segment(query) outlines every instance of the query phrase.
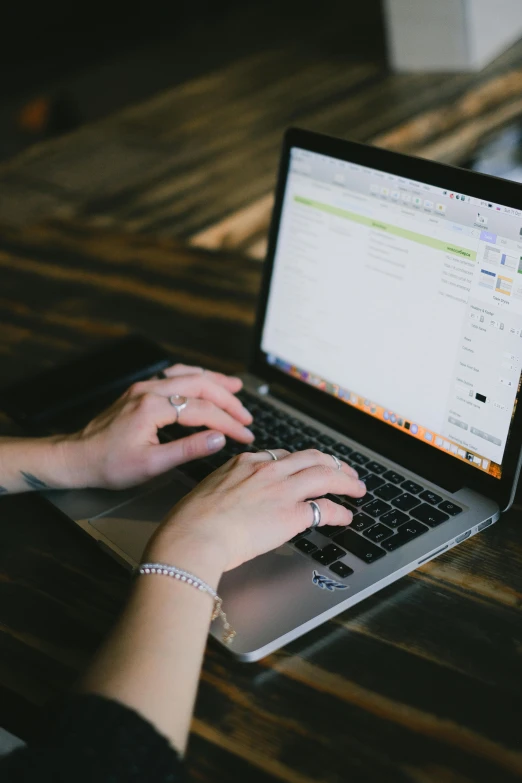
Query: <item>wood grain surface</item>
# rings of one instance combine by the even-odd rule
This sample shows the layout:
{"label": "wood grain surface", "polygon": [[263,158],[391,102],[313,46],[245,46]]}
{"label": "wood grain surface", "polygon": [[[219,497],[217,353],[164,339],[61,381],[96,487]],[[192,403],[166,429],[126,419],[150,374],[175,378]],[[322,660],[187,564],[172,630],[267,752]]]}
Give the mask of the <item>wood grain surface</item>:
{"label": "wood grain surface", "polygon": [[[522,779],[522,634],[520,615],[522,588],[522,510],[519,504],[490,529],[257,664],[240,664],[211,642],[207,649],[188,754],[188,765],[194,780],[218,783],[228,781],[311,783],[343,783],[352,781],[426,783],[512,782]],[[232,252],[188,249],[177,241],[97,228],[81,221],[55,221],[34,229],[6,227],[0,233],[0,374],[3,381],[18,379],[76,355],[77,351],[136,328],[168,346],[184,360],[237,371],[246,361],[260,266]],[[129,590],[129,577],[76,529],[33,496],[0,498],[0,724],[30,736],[38,727],[44,704],[60,698],[79,676],[115,620]]]}
{"label": "wood grain surface", "polygon": [[272,49],[268,40],[263,49],[162,92],[151,99],[59,139],[35,147],[0,167],[0,222],[22,226],[53,217],[79,218],[96,226],[111,226],[125,231],[182,238],[208,248],[235,248],[255,258],[263,258],[280,145],[285,128],[294,125],[456,164],[466,162],[485,138],[522,116],[522,40],[478,73],[391,73],[375,51],[376,32],[370,27],[357,27],[356,17],[352,28],[333,37],[331,20],[328,35],[318,28],[307,40]]}

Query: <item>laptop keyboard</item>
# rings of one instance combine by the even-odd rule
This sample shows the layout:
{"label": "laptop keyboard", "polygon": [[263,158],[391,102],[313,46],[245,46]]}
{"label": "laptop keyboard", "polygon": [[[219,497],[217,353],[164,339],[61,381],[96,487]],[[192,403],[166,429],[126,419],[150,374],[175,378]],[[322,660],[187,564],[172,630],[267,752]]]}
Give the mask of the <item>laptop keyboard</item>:
{"label": "laptop keyboard", "polygon": [[[183,465],[180,470],[193,479],[200,481],[234,456],[245,451],[282,448],[293,452],[309,448],[315,448],[334,454],[355,468],[367,487],[367,494],[362,498],[355,499],[345,496],[328,495],[329,499],[353,511],[353,520],[349,527],[321,526],[314,531],[314,542],[308,537],[312,531],[308,528],[288,542],[343,579],[354,572],[342,559],[348,552],[363,562],[371,564],[462,512],[461,507],[395,471],[312,427],[244,390],[237,395],[255,418],[250,428],[256,436],[255,444],[245,445],[229,440],[222,451],[205,459]],[[317,546],[317,534],[321,535],[323,542]]]}

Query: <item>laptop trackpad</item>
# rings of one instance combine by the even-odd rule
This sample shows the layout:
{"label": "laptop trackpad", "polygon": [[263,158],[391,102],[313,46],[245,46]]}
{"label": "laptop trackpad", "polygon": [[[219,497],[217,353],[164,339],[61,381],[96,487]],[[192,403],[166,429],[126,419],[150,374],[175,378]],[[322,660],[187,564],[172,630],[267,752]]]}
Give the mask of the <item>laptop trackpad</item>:
{"label": "laptop trackpad", "polygon": [[165,517],[169,511],[191,488],[179,480],[175,480],[162,487],[140,496],[98,516],[88,520],[90,525],[120,550],[133,559],[137,564],[140,560],[144,549],[148,541],[160,523]]}

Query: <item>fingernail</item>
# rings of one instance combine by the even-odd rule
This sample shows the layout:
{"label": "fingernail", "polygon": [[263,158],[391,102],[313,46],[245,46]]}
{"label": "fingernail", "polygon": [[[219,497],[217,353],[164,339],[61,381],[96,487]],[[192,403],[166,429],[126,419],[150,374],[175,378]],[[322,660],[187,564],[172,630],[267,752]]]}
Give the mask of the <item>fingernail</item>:
{"label": "fingernail", "polygon": [[225,436],[221,433],[213,433],[207,436],[207,444],[209,451],[216,451],[223,447],[226,441]]}
{"label": "fingernail", "polygon": [[247,436],[253,439],[255,438],[254,433],[250,430],[248,428],[244,427],[243,429]]}
{"label": "fingernail", "polygon": [[363,480],[358,480],[358,484],[361,489],[365,491],[366,491],[366,486]]}

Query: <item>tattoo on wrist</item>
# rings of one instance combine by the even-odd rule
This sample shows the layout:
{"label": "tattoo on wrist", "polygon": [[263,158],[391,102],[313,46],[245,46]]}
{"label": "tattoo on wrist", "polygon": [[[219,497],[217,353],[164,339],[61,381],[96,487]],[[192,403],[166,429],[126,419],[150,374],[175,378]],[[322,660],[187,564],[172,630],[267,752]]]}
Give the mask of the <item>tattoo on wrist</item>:
{"label": "tattoo on wrist", "polygon": [[8,493],[9,491],[8,489],[2,486],[0,486],[0,495],[2,495]]}
{"label": "tattoo on wrist", "polygon": [[28,485],[31,489],[36,490],[50,489],[51,487],[41,480],[32,474],[21,471],[21,474]]}

